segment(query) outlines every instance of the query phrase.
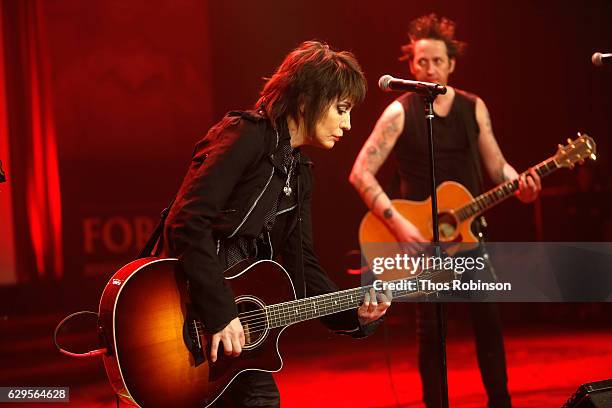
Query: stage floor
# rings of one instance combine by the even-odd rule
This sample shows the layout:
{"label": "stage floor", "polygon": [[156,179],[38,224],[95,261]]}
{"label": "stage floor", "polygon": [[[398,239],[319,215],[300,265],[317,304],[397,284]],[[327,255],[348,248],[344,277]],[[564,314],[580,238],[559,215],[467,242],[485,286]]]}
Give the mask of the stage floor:
{"label": "stage floor", "polygon": [[[358,340],[330,334],[319,322],[311,322],[288,328],[281,339],[280,346],[286,364],[280,373],[275,374],[281,393],[282,407],[421,407],[421,386],[416,364],[416,340],[413,318],[410,313],[411,305],[398,305],[378,332],[370,338]],[[560,407],[581,383],[612,378],[612,330],[580,324],[543,323],[529,327],[513,324],[505,329],[505,342],[509,375],[509,386],[515,407]],[[63,356],[55,351],[51,337],[54,326],[62,316],[56,314],[16,318],[6,317],[0,321],[0,386],[70,386],[71,407],[115,407],[115,400],[99,358],[75,359]],[[447,348],[450,407],[486,407],[486,398],[477,365],[469,320],[451,316]],[[66,338],[82,345],[92,339],[85,335]],[[44,407],[64,407],[68,404],[43,404]],[[17,404],[22,408],[35,404]]]}

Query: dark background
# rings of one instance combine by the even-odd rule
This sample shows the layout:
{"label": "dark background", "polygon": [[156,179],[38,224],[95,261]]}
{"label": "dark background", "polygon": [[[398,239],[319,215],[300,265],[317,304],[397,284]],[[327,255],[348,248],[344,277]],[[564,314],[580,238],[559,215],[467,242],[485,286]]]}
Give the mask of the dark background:
{"label": "dark background", "polygon": [[[607,101],[612,83],[612,67],[595,68],[589,61],[593,52],[610,50],[612,5],[609,1],[571,2],[545,1],[492,2],[488,1],[372,2],[336,1],[283,2],[279,1],[122,1],[84,2],[77,0],[24,1],[3,0],[7,102],[9,111],[12,171],[9,185],[14,196],[18,278],[29,286],[50,285],[61,292],[74,285],[91,286],[88,303],[118,267],[134,257],[160,213],[174,195],[186,169],[194,143],[230,109],[250,108],[265,80],[294,46],[307,39],[324,40],[337,49],[350,50],[357,56],[368,78],[369,92],[365,102],[353,111],[351,133],[330,152],[306,149],[315,162],[314,226],[317,250],[323,265],[342,287],[358,283],[345,273],[347,252],[358,247],[356,233],[365,207],[347,180],[353,161],[382,110],[397,96],[379,91],[376,85],[381,74],[409,77],[406,64],[398,60],[409,20],[432,11],[457,21],[456,37],[469,43],[466,55],[459,60],[450,84],[477,94],[486,102],[492,117],[495,134],[507,159],[519,172],[554,154],[557,145],[580,130],[591,134],[598,142],[599,160],[572,171],[563,170],[547,179],[539,208],[512,199],[488,213],[492,241],[610,241],[612,217],[606,210],[610,207],[609,112]],[[64,267],[60,273],[46,275],[36,271],[24,208],[28,204],[22,174],[31,160],[18,131],[28,128],[22,93],[29,81],[21,66],[23,35],[18,17],[24,4],[37,5],[42,60],[47,65],[61,185]],[[389,182],[394,167],[389,163],[379,173],[383,185]],[[15,289],[3,288],[10,297],[25,289],[21,286]],[[20,308],[6,305],[9,312]]]}
{"label": "dark background", "polygon": [[[479,95],[490,109],[495,135],[508,161],[520,172],[554,154],[557,145],[581,130],[596,138],[599,159],[571,171],[563,170],[544,180],[544,191],[536,205],[524,205],[512,198],[487,213],[492,241],[612,241],[610,117],[612,66],[594,67],[589,60],[594,51],[612,51],[612,2],[605,0],[575,2],[551,1],[312,1],[78,0],[0,0],[0,37],[4,75],[0,95],[0,142],[10,141],[10,150],[0,153],[9,180],[0,186],[0,204],[10,191],[13,215],[5,216],[0,205],[0,230],[13,232],[0,237],[0,281],[15,281],[0,288],[0,385],[71,385],[76,406],[91,406],[77,400],[86,396],[114,405],[113,394],[98,359],[70,359],[55,351],[50,336],[58,322],[67,314],[81,309],[96,310],[103,287],[119,267],[135,258],[163,209],[178,189],[196,141],[230,109],[250,108],[264,83],[289,51],[306,39],[328,41],[334,48],[354,51],[368,78],[369,92],[364,103],[352,112],[352,131],[331,151],[305,149],[315,162],[316,191],[313,202],[315,243],[322,264],[341,288],[359,285],[359,276],[346,274],[347,252],[358,247],[357,228],[366,208],[347,180],[353,161],[383,109],[397,96],[377,90],[377,79],[384,74],[409,78],[407,66],[398,60],[410,20],[433,11],[457,21],[457,38],[469,43],[466,55],[459,60],[450,84]],[[532,405],[557,406],[581,383],[602,378],[608,365],[611,303],[507,303],[501,305],[514,390]],[[301,401],[305,378],[319,378],[322,371],[313,356],[336,368],[330,392],[354,391],[357,377],[348,375],[337,357],[351,358],[370,384],[386,382],[392,371],[388,352],[400,353],[393,375],[406,374],[400,394],[418,399],[415,341],[414,306],[396,303],[389,311],[384,328],[364,343],[327,338],[324,328],[314,321],[288,330],[290,351],[281,386],[285,401]],[[469,388],[480,381],[475,361],[469,377],[461,364],[453,379],[453,361],[471,358],[473,353],[453,334],[469,332],[467,305],[455,304],[449,308],[449,360],[451,364],[450,387]],[[95,316],[68,323],[60,340],[66,349],[83,352],[96,348]],[[394,166],[390,163],[379,172],[383,186],[390,182]],[[586,279],[580,264],[576,263],[575,285]],[[14,270],[6,270],[1,262],[14,256]],[[542,388],[540,397],[529,393],[534,386]],[[365,354],[365,348],[386,354]]]}
{"label": "dark background", "polygon": [[[313,150],[309,152],[316,163],[317,191],[314,197],[314,224],[318,252],[332,274],[343,270],[344,252],[357,247],[356,232],[365,207],[347,180],[353,161],[381,112],[396,96],[378,91],[377,78],[387,73],[400,77],[409,77],[406,63],[398,61],[400,44],[407,43],[407,23],[414,18],[433,11],[454,19],[457,24],[456,38],[469,42],[467,52],[458,62],[451,84],[479,95],[486,103],[491,113],[495,134],[507,159],[520,172],[552,155],[558,144],[580,131],[594,135],[601,155],[596,165],[589,163],[581,172],[591,181],[588,187],[579,187],[578,172],[561,171],[545,181],[545,186],[569,186],[568,194],[542,198],[543,230],[538,238],[534,222],[534,206],[522,205],[514,198],[488,214],[492,241],[566,240],[609,241],[611,222],[604,209],[610,206],[609,194],[595,194],[594,189],[609,189],[609,111],[607,102],[612,84],[611,68],[597,69],[588,62],[593,52],[610,46],[612,5],[605,1],[580,3],[547,1],[537,2],[436,1],[424,2],[393,1],[381,2],[311,2],[298,4],[264,1],[231,7],[221,2],[210,2],[213,71],[214,109],[216,118],[235,106],[249,106],[263,82],[258,79],[269,74],[289,49],[301,40],[315,38],[328,42],[338,49],[348,49],[356,54],[368,78],[369,92],[365,102],[353,112],[351,133],[330,152]],[[382,172],[383,185],[391,180],[392,166],[386,166]],[[574,193],[585,188],[589,193]]]}

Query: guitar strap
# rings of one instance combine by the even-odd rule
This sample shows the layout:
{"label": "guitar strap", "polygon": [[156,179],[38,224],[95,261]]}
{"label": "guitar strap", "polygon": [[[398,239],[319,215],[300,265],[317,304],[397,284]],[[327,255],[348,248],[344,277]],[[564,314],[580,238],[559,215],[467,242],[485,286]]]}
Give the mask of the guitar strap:
{"label": "guitar strap", "polygon": [[[478,127],[476,117],[476,98],[471,95],[466,95],[464,92],[459,94],[465,97],[460,99],[458,104],[464,124],[467,135],[470,150],[472,157],[472,161],[478,180],[478,186],[479,190],[478,194],[481,194],[485,191],[480,158],[477,147],[478,135]],[[484,233],[483,229],[486,225],[483,215],[477,218],[478,222],[477,225],[478,231]],[[473,102],[473,111],[471,108]]]}
{"label": "guitar strap", "polygon": [[160,220],[154,230],[149,237],[146,243],[138,255],[137,259],[153,256],[159,256],[163,247],[164,243],[163,232],[165,224],[166,219],[173,204],[176,198],[173,198],[170,204],[161,212],[160,216]]}
{"label": "guitar strap", "polygon": [[[478,178],[479,190],[478,194],[484,193],[484,185],[480,159],[477,148],[478,130],[477,122],[475,117],[476,113],[475,107],[476,99],[462,93],[461,95],[465,97],[459,104],[461,115],[462,116],[466,131],[469,145],[472,156],[473,165]],[[474,103],[474,110],[469,109],[471,103]]]}
{"label": "guitar strap", "polygon": [[297,189],[296,193],[297,201],[297,218],[300,247],[297,256],[297,264],[295,281],[296,285],[296,298],[306,298],[306,288],[304,272],[303,251],[302,225],[301,206],[301,179],[302,181],[301,163],[298,163],[296,170],[297,172]]}

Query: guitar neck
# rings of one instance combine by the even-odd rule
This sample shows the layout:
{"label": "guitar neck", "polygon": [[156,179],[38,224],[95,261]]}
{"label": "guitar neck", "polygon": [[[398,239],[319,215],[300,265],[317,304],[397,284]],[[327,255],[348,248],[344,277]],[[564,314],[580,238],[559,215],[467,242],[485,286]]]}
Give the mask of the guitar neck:
{"label": "guitar neck", "polygon": [[[365,294],[374,286],[370,285],[361,287],[287,302],[268,306],[266,308],[266,313],[270,328],[281,327],[296,323],[321,317],[336,313],[358,308],[363,302]],[[391,290],[391,294],[394,299],[416,293],[419,286],[417,278],[410,278],[415,281],[414,290],[410,289],[395,289]],[[388,282],[399,283],[402,279]]]}
{"label": "guitar neck", "polygon": [[[486,192],[480,195],[456,211],[456,213],[460,221],[468,220],[471,217],[479,215],[499,203],[503,201],[512,195],[518,190],[519,186],[518,180],[514,180],[505,182]],[[540,177],[545,177],[561,167],[555,162],[554,157],[550,157],[533,168]],[[521,175],[528,174],[528,171],[521,173]]]}

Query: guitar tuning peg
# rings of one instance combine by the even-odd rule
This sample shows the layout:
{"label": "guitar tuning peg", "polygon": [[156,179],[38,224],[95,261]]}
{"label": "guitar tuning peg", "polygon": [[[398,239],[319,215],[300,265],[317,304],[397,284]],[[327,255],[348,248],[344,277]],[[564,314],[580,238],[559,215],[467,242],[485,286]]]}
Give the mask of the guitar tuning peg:
{"label": "guitar tuning peg", "polygon": [[577,136],[580,137],[582,136],[581,132],[577,132]]}
{"label": "guitar tuning peg", "polygon": [[568,138],[567,141],[568,144],[572,142],[571,138]]}
{"label": "guitar tuning peg", "polygon": [[558,148],[561,149],[563,148],[563,145],[562,144],[558,144]]}
{"label": "guitar tuning peg", "polygon": [[596,159],[596,155],[594,154],[592,154],[591,153],[590,158],[595,161]]}

